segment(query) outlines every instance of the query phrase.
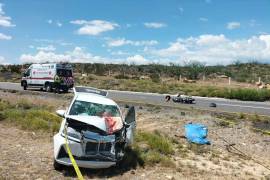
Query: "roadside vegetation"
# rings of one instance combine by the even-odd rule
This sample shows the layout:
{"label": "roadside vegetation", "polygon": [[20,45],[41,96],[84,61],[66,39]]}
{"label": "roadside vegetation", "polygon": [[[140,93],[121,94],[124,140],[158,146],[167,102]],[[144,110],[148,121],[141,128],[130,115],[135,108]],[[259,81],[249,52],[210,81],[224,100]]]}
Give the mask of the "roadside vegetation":
{"label": "roadside vegetation", "polygon": [[231,99],[236,99],[246,101],[266,101],[270,100],[270,90],[264,89],[247,88],[243,88],[231,87],[233,88],[215,86],[207,84],[203,84],[174,82],[166,82],[158,83],[151,80],[145,80],[123,79],[103,79],[96,76],[92,80],[78,79],[77,83],[84,85],[105,89],[123,90],[128,91],[147,92],[167,94],[172,94],[181,93],[189,95],[197,96],[210,97],[217,97]]}
{"label": "roadside vegetation", "polygon": [[[226,66],[206,66],[202,63],[194,61],[191,61],[182,66],[175,64],[166,65],[154,64],[145,65],[109,64],[102,64],[98,63],[90,64],[83,64],[77,63],[73,64],[76,81],[75,81],[77,85],[85,85],[99,88],[121,90],[162,93],[174,94],[177,93],[184,93],[189,95],[209,97],[216,97],[249,101],[266,101],[270,100],[270,89],[257,89],[255,84],[259,79],[266,84],[270,82],[270,65],[266,64],[261,64],[256,62],[244,63],[235,62],[234,64]],[[24,65],[0,65],[0,81],[20,82],[21,73],[30,65],[26,64]],[[231,77],[231,81],[241,83],[240,85],[228,85],[228,77]],[[185,79],[189,79],[186,83]],[[221,75],[223,78],[219,79]]]}
{"label": "roadside vegetation", "polygon": [[24,99],[22,99],[18,102],[15,104],[13,104],[7,101],[3,100],[0,99],[0,121],[5,121],[11,123],[20,127],[26,130],[37,131],[39,130],[47,132],[55,132],[59,129],[60,121],[61,123],[61,118],[51,113],[51,108],[48,106],[37,106]]}
{"label": "roadside vegetation", "polygon": [[[54,114],[55,108],[44,103],[38,104],[32,102],[24,98],[19,98],[17,102],[4,99],[0,99],[0,121],[8,123],[19,127],[24,130],[36,132],[54,133],[58,131],[61,123],[61,118]],[[173,140],[157,131],[153,132],[146,132],[138,131],[135,140],[135,144],[130,148],[128,153],[129,157],[126,157],[125,161],[125,165],[129,166],[137,162],[140,166],[158,164],[165,167],[174,167],[175,165],[171,159],[171,157],[174,153],[173,146]]]}
{"label": "roadside vegetation", "polygon": [[135,151],[143,161],[146,165],[152,165],[158,163],[159,163],[163,166],[168,167],[175,167],[174,163],[171,159],[171,157],[174,153],[174,145],[172,139],[169,138],[157,131],[152,132],[138,131],[136,135],[135,142],[136,142],[134,146],[133,147]]}
{"label": "roadside vegetation", "polygon": [[[118,166],[103,170],[90,171],[83,168],[81,169],[84,176],[91,178],[99,177],[108,178],[116,176],[127,177],[148,177],[147,173],[151,172],[151,177],[162,177],[170,179],[179,179],[184,176],[190,176],[198,178],[207,177],[217,177],[221,178],[228,177],[228,173],[235,177],[249,179],[249,177],[266,177],[267,173],[264,168],[256,163],[246,159],[236,153],[227,151],[224,145],[226,145],[214,132],[233,143],[238,147],[249,155],[256,153],[257,157],[268,157],[259,160],[267,165],[269,157],[267,153],[269,149],[268,142],[263,140],[268,138],[267,133],[270,129],[270,122],[269,117],[256,115],[251,115],[240,113],[232,114],[234,113],[208,112],[205,110],[191,110],[176,108],[164,108],[160,106],[141,104],[135,104],[139,107],[136,114],[138,129],[136,132],[135,142],[132,147],[128,148],[123,160]],[[29,170],[20,168],[19,164],[25,164],[31,168],[36,167],[39,169],[34,173],[40,176],[45,172],[55,173],[55,171],[51,171],[52,160],[50,151],[52,150],[51,137],[52,132],[58,131],[61,119],[54,114],[55,110],[65,106],[68,102],[68,99],[57,99],[52,93],[45,98],[40,95],[35,95],[28,91],[23,93],[7,92],[0,91],[0,126],[8,128],[2,134],[14,133],[13,129],[18,135],[10,136],[9,141],[5,141],[5,149],[1,150],[5,153],[1,160],[7,168],[14,167],[13,161],[15,156],[9,156],[15,154],[19,163],[16,167],[16,172],[21,169],[23,173]],[[213,145],[209,146],[190,143],[183,137],[184,133],[184,125],[191,122],[198,123],[203,123],[209,127],[209,138]],[[22,152],[18,154],[17,148],[12,145],[15,139],[20,140],[19,143],[25,142],[29,148],[22,148]],[[62,172],[67,177],[75,178],[75,173],[72,168],[67,169]],[[42,159],[43,165],[33,164],[32,158]],[[43,138],[47,136],[46,140],[37,139],[41,133]],[[261,148],[257,148],[257,144],[249,142],[260,142]],[[30,151],[31,157],[25,155]],[[36,144],[37,142],[41,144],[43,148]],[[58,171],[56,175],[63,176]],[[20,138],[16,137],[19,135],[25,136]],[[14,157],[9,160],[5,157]],[[119,104],[124,106],[127,102]],[[45,165],[48,170],[44,171]],[[22,132],[33,132],[31,133],[20,133]],[[34,131],[36,135],[32,135]],[[248,146],[244,145],[250,143]]]}

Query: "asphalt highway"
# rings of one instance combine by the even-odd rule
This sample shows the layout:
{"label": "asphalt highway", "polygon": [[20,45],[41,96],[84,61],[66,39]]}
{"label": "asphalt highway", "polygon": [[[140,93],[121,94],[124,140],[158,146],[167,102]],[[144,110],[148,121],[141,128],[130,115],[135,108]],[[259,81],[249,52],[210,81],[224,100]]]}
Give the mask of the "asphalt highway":
{"label": "asphalt highway", "polygon": [[[125,91],[109,90],[108,96],[113,99],[118,100],[130,102],[145,103],[157,105],[163,105],[192,107],[202,109],[217,111],[244,113],[256,114],[261,115],[270,115],[270,102],[260,102],[246,101],[230,100],[221,98],[195,97],[194,96],[195,102],[194,104],[181,104],[170,102],[165,102],[165,94],[149,93],[135,92]],[[0,89],[6,89],[11,90],[24,91],[23,90],[19,83],[0,82]],[[209,107],[210,103],[214,103],[218,106],[215,108]]]}

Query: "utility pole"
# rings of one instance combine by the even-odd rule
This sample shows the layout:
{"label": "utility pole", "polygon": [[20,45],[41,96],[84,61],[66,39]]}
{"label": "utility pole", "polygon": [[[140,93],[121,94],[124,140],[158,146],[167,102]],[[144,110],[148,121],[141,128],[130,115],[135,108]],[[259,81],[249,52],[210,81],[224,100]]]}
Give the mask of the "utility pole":
{"label": "utility pole", "polygon": [[231,85],[231,77],[229,77],[229,85]]}

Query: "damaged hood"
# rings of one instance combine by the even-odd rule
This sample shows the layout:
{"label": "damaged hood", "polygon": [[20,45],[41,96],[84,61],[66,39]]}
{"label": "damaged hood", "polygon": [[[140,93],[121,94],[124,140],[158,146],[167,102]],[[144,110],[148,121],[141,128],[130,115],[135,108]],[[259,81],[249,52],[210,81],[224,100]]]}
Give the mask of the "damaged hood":
{"label": "damaged hood", "polygon": [[69,115],[65,117],[68,118],[73,119],[90,125],[91,125],[96,127],[104,131],[106,131],[106,125],[104,117],[94,116],[87,116],[73,115]]}

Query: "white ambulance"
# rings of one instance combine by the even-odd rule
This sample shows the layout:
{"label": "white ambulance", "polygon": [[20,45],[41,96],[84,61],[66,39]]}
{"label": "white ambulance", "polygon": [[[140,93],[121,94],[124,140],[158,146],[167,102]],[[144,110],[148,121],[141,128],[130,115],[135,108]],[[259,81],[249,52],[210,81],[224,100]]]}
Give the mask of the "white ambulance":
{"label": "white ambulance", "polygon": [[[54,63],[50,64],[32,64],[23,74],[22,80],[21,81],[21,85],[23,88],[25,90],[30,87],[43,89],[44,88],[47,92],[51,92],[57,87],[64,91],[64,92],[68,92],[68,90],[74,86],[74,80],[73,76],[72,67],[70,64],[59,64]],[[58,80],[56,83],[56,76],[58,76]]]}

